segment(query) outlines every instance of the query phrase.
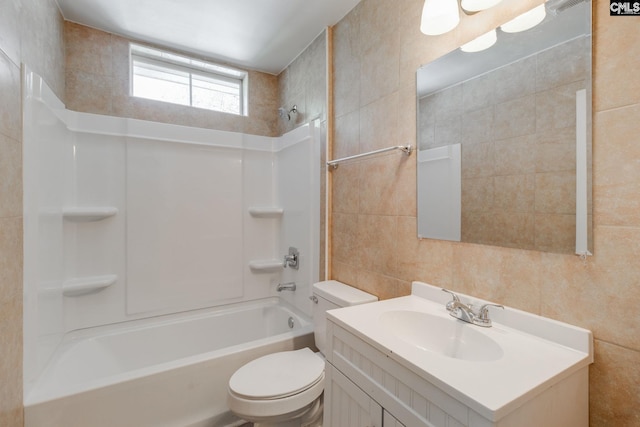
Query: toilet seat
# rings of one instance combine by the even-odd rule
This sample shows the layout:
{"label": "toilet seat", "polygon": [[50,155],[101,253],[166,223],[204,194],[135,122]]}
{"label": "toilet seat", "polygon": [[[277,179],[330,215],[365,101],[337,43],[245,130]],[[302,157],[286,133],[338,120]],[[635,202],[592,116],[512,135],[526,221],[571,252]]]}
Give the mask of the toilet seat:
{"label": "toilet seat", "polygon": [[274,353],[253,360],[236,371],[229,381],[229,388],[236,396],[248,399],[262,400],[282,398],[297,394],[309,388],[319,381],[323,375],[324,369],[324,360],[308,348],[304,348],[299,350]]}
{"label": "toilet seat", "polygon": [[315,400],[321,396],[324,389],[324,359],[306,348],[300,350],[280,352],[264,356],[246,364],[233,374],[229,382],[228,404],[232,411],[248,420],[260,421],[258,418],[285,415],[305,411]]}

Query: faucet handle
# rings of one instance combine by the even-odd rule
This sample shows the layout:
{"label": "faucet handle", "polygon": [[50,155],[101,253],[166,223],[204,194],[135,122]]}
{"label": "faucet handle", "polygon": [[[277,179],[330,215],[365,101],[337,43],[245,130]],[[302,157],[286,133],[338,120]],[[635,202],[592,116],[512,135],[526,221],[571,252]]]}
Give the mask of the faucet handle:
{"label": "faucet handle", "polygon": [[452,297],[452,301],[449,301],[446,305],[446,309],[449,311],[453,311],[455,308],[455,303],[460,303],[460,300],[458,296],[454,293],[444,288],[441,288],[442,291],[449,293]]}
{"label": "faucet handle", "polygon": [[491,320],[489,317],[489,312],[488,307],[492,306],[499,308],[504,309],[503,305],[488,303],[481,306],[479,310],[476,318],[474,323],[479,326],[483,326],[487,327],[491,326]]}
{"label": "faucet handle", "polygon": [[444,288],[441,288],[441,290],[452,295],[454,301],[460,302],[460,300],[458,296],[455,293]]}
{"label": "faucet handle", "polygon": [[288,266],[294,269],[299,269],[299,253],[296,247],[290,247],[289,250],[288,254],[285,254],[284,257],[283,264],[283,268],[287,268],[287,266]]}

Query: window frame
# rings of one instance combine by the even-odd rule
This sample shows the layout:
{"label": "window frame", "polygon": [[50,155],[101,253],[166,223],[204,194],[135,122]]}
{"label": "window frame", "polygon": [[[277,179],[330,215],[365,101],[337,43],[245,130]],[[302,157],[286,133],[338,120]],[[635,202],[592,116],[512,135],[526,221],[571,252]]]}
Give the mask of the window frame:
{"label": "window frame", "polygon": [[[248,116],[247,88],[248,84],[248,72],[230,67],[156,48],[130,42],[129,57],[130,84],[129,92],[130,96],[142,99],[148,99],[212,111],[241,116]],[[182,103],[153,99],[134,95],[134,67],[136,63],[157,67],[165,70],[188,74],[189,94],[189,105]],[[207,80],[219,81],[223,84],[228,82],[230,87],[237,83],[239,94],[239,113],[218,110],[193,105],[193,84],[194,76]]]}

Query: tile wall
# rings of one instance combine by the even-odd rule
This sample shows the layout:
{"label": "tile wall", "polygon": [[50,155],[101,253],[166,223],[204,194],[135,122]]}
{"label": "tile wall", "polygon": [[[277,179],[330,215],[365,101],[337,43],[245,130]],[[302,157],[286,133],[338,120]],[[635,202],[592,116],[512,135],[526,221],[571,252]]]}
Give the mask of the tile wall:
{"label": "tile wall", "polygon": [[[332,277],[386,298],[409,294],[411,280],[419,280],[477,296],[591,329],[595,337],[595,362],[590,371],[590,426],[640,426],[640,292],[640,94],[640,17],[610,17],[607,0],[594,0],[594,137],[593,160],[594,255],[584,263],[575,256],[416,238],[415,157],[407,158],[396,153],[343,165],[332,173]],[[415,71],[421,65],[448,52],[541,2],[537,0],[508,1],[490,10],[462,18],[461,25],[450,33],[435,37],[425,36],[418,31],[423,0],[364,0],[334,28],[334,80],[335,114],[334,157],[340,157],[396,144],[416,142]]]}
{"label": "tile wall", "polygon": [[293,105],[297,105],[299,113],[292,116],[291,120],[279,119],[279,129],[281,134],[311,120],[318,119],[325,121],[327,116],[326,99],[326,77],[327,69],[326,64],[327,34],[324,30],[287,68],[280,73],[278,77],[279,99],[283,108],[290,109]]}
{"label": "tile wall", "polygon": [[54,0],[31,1],[9,0],[0,0],[0,425],[4,427],[18,427],[23,425],[22,392],[22,228],[23,220],[22,191],[21,63],[25,63],[42,75],[59,96],[64,96],[64,57],[63,22]]}

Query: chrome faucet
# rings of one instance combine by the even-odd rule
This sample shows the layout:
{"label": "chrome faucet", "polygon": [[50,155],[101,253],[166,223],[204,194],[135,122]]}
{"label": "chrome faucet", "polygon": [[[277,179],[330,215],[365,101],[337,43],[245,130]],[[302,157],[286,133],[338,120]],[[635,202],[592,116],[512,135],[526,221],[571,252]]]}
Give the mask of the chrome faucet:
{"label": "chrome faucet", "polygon": [[296,290],[296,286],[295,282],[289,282],[285,283],[279,283],[276,290],[279,292],[286,290],[290,291],[294,291]]}
{"label": "chrome faucet", "polygon": [[505,308],[501,305],[488,303],[481,306],[479,310],[474,310],[473,304],[466,304],[462,303],[456,294],[446,289],[442,288],[442,291],[446,292],[452,295],[452,300],[446,303],[446,308],[451,316],[468,323],[483,327],[490,327],[492,323],[489,317],[489,312],[488,307],[492,306],[500,308]]}

